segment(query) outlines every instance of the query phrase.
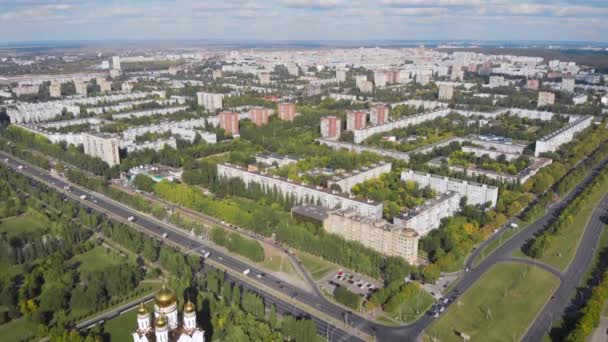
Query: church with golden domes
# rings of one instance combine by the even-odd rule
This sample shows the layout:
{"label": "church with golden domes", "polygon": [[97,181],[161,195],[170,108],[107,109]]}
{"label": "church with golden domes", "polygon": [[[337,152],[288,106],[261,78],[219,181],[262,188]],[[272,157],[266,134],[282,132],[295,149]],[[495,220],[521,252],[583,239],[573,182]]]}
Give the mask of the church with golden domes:
{"label": "church with golden domes", "polygon": [[195,306],[189,299],[183,307],[182,321],[181,325],[179,321],[177,305],[177,298],[173,292],[164,283],[155,296],[154,301],[154,320],[147,309],[142,302],[137,312],[137,330],[132,334],[134,342],[204,342],[204,332],[197,327]]}

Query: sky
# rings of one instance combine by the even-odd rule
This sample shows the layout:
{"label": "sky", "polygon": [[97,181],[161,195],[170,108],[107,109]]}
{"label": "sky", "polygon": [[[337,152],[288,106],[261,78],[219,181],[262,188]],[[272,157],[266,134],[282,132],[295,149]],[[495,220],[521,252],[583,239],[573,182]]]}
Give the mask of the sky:
{"label": "sky", "polygon": [[608,42],[608,0],[534,0],[530,1],[510,0],[87,0],[0,0],[0,42],[69,40],[192,39],[221,40],[352,40],[518,40],[583,41]]}

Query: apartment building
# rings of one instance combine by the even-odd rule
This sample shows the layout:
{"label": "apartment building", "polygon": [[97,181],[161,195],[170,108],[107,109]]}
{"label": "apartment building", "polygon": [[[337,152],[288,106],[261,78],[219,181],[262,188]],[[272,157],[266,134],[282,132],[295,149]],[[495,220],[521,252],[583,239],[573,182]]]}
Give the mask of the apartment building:
{"label": "apartment building", "polygon": [[376,219],[358,215],[353,211],[345,211],[337,210],[329,212],[327,218],[323,220],[323,227],[326,232],[340,236],[345,239],[351,241],[356,241],[385,255],[401,257],[407,261],[410,265],[416,265],[417,261],[419,234],[414,230],[410,228],[404,228],[393,225],[382,219]]}
{"label": "apartment building", "polygon": [[218,177],[228,178],[238,178],[242,180],[247,187],[250,183],[257,183],[266,191],[275,189],[287,197],[292,196],[298,203],[305,204],[316,204],[328,209],[339,209],[352,210],[365,217],[382,218],[382,212],[383,204],[370,200],[361,199],[329,189],[318,186],[309,185],[303,182],[297,182],[286,178],[248,170],[235,165],[227,164],[217,164]]}
{"label": "apartment building", "polygon": [[455,88],[451,85],[445,84],[439,84],[439,90],[438,99],[441,100],[445,100],[450,101],[453,97],[453,88]]}
{"label": "apartment building", "polygon": [[297,163],[299,159],[294,157],[275,154],[265,154],[259,153],[254,155],[255,159],[256,159],[256,163],[263,164],[270,166],[275,164],[279,167],[287,166],[288,165]]}
{"label": "apartment building", "polygon": [[427,173],[423,173],[411,170],[406,170],[401,173],[401,180],[406,181],[412,181],[418,184],[422,187],[428,186],[432,189],[440,193],[445,193],[451,191],[458,193],[461,196],[467,196],[467,203],[475,205],[483,205],[490,202],[492,207],[496,205],[498,197],[498,187],[461,180]]}
{"label": "apartment building", "polygon": [[290,103],[287,102],[283,103],[279,103],[278,106],[278,118],[284,121],[293,121],[296,116],[297,116],[295,103]]}
{"label": "apartment building", "polygon": [[116,165],[120,163],[119,150],[120,140],[114,136],[105,134],[82,133],[82,140],[85,154],[99,158],[110,166]]}
{"label": "apartment building", "polygon": [[269,117],[271,113],[271,109],[257,106],[252,108],[251,108],[249,112],[249,119],[257,126],[263,126],[267,125],[269,121]]}
{"label": "apartment building", "polygon": [[214,112],[219,109],[222,109],[223,103],[224,94],[215,93],[201,92],[197,92],[197,100],[198,104],[206,108],[210,112]]}
{"label": "apartment building", "polygon": [[228,134],[233,135],[239,135],[239,114],[235,112],[223,111],[218,115],[219,123],[219,127],[225,130]]}
{"label": "apartment building", "polygon": [[167,115],[176,113],[188,110],[190,108],[187,106],[179,106],[177,107],[158,108],[147,110],[136,111],[119,114],[112,114],[112,119],[116,120],[120,120],[158,115]]}
{"label": "apartment building", "polygon": [[542,153],[555,151],[563,144],[570,142],[574,138],[575,134],[591,126],[593,120],[593,116],[586,115],[579,117],[574,121],[562,128],[536,141],[535,152],[535,156],[538,156]]}
{"label": "apartment building", "polygon": [[346,79],[346,70],[342,69],[337,69],[336,72],[336,78],[339,83],[344,83]]}
{"label": "apartment building", "polygon": [[388,119],[389,115],[389,107],[385,104],[379,103],[375,103],[377,104],[372,104],[370,107],[370,123],[373,125],[380,125],[386,123]]}
{"label": "apartment building", "polygon": [[526,88],[532,90],[538,90],[540,85],[540,81],[537,79],[528,79],[526,83]]}
{"label": "apartment building", "polygon": [[350,194],[352,187],[368,180],[380,177],[382,174],[391,172],[392,168],[392,163],[379,163],[377,164],[373,164],[368,167],[364,167],[358,170],[337,175],[336,175],[327,181],[327,186],[332,189],[336,186],[338,186],[341,192]]}
{"label": "apartment building", "polygon": [[551,92],[539,92],[537,105],[538,107],[549,106],[553,105],[555,101],[555,94]]}
{"label": "apartment building", "polygon": [[346,131],[352,131],[361,129],[365,127],[367,122],[367,112],[359,110],[348,110],[347,113],[347,122]]}
{"label": "apartment building", "polygon": [[53,98],[59,98],[62,96],[61,91],[61,83],[57,82],[51,82],[50,86],[49,87],[49,96]]}
{"label": "apartment building", "polygon": [[341,132],[341,119],[335,116],[327,116],[321,118],[320,127],[321,134],[323,138],[331,139],[335,140],[339,139]]}
{"label": "apartment building", "polygon": [[575,85],[575,78],[573,77],[563,77],[562,80],[561,85],[561,89],[565,91],[572,92],[574,91]]}
{"label": "apartment building", "polygon": [[424,237],[431,231],[440,227],[442,219],[453,216],[460,208],[460,200],[462,196],[455,192],[450,191],[441,194],[436,198],[430,200],[420,206],[413,208],[409,212],[393,218],[393,225],[400,227],[405,227],[413,229],[420,237]]}

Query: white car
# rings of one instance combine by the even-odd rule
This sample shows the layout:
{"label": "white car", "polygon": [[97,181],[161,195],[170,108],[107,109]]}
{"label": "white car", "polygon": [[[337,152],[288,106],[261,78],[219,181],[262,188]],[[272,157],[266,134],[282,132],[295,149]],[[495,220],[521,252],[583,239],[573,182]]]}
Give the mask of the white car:
{"label": "white car", "polygon": [[247,269],[242,272],[244,276],[245,275],[248,275],[250,273],[250,269]]}

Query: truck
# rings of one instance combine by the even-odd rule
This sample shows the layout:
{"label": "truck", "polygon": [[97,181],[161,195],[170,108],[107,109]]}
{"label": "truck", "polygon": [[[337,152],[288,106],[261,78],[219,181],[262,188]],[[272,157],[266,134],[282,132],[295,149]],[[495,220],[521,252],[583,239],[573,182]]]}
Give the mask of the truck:
{"label": "truck", "polygon": [[250,269],[247,269],[242,272],[244,276],[245,275],[248,275],[250,273]]}
{"label": "truck", "polygon": [[83,195],[80,196],[80,199],[84,200],[88,197],[87,196],[83,194]]}
{"label": "truck", "polygon": [[129,222],[132,222],[136,220],[137,219],[133,216],[129,216],[128,219]]}
{"label": "truck", "polygon": [[510,227],[513,229],[517,229],[519,227],[517,223],[513,222],[510,224]]}

